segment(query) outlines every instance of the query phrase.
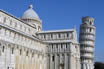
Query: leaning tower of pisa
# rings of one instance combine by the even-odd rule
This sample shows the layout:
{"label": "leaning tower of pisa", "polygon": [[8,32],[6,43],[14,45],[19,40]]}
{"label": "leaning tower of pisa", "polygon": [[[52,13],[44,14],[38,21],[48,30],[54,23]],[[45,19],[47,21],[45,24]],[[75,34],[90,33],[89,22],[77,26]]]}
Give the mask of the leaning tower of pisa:
{"label": "leaning tower of pisa", "polygon": [[93,66],[94,62],[93,59],[94,61],[94,54],[95,40],[95,31],[96,29],[94,25],[94,19],[92,17],[86,16],[88,17],[83,17],[82,20],[82,24],[80,26],[80,33],[79,40],[80,46],[81,60],[81,69],[94,69],[94,64]]}

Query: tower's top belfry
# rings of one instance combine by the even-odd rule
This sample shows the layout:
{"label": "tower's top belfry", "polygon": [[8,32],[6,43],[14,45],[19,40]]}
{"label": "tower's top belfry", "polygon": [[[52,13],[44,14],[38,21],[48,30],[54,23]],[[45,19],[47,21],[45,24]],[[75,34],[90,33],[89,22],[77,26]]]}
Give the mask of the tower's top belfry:
{"label": "tower's top belfry", "polygon": [[82,17],[82,23],[84,23],[90,25],[94,25],[94,18],[93,17],[85,16],[87,17]]}

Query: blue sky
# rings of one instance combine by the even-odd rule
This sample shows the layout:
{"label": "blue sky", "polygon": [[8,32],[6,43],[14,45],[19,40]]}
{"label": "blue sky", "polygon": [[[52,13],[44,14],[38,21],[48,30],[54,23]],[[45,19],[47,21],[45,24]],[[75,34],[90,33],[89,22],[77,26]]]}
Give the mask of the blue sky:
{"label": "blue sky", "polygon": [[104,30],[104,0],[0,0],[0,9],[2,9],[7,12],[12,14],[13,15],[17,17],[21,17],[24,11],[28,9],[28,6],[32,3],[34,7],[34,10],[38,13],[40,17],[43,22],[43,30],[47,30],[60,29],[69,29],[74,27],[75,26],[76,26],[78,34],[79,36],[79,27],[81,23],[81,18],[84,16],[91,16],[95,18],[96,33],[96,37],[95,52],[95,61],[99,61],[104,62],[104,48],[103,44],[104,40],[104,32],[101,30]]}

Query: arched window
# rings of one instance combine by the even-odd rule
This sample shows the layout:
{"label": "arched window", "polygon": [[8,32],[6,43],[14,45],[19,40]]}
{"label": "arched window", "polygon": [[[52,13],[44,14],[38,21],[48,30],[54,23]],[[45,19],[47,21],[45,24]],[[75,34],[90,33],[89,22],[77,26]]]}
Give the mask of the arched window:
{"label": "arched window", "polygon": [[66,33],[67,37],[69,37],[69,33]]}
{"label": "arched window", "polygon": [[26,53],[26,56],[28,56],[28,50]]}
{"label": "arched window", "polygon": [[20,56],[22,53],[22,49],[20,49]]}
{"label": "arched window", "polygon": [[49,34],[51,35],[51,38],[53,38],[53,34]]}
{"label": "arched window", "polygon": [[34,57],[34,51],[32,54],[32,57]]}
{"label": "arched window", "polygon": [[52,56],[52,61],[54,61],[54,56]]}
{"label": "arched window", "polygon": [[90,27],[90,32],[92,32],[92,29]]}
{"label": "arched window", "polygon": [[92,25],[93,24],[90,20],[90,25]]}
{"label": "arched window", "polygon": [[3,45],[2,53],[3,51],[4,53],[5,48]]}
{"label": "arched window", "polygon": [[12,25],[12,20],[10,20],[10,25]]}
{"label": "arched window", "polygon": [[14,54],[14,48],[12,48],[12,54]]}
{"label": "arched window", "polygon": [[46,35],[43,35],[44,39],[46,39]]}
{"label": "arched window", "polygon": [[29,27],[28,31],[31,32],[30,28]]}
{"label": "arched window", "polygon": [[63,48],[63,44],[61,44],[61,48]]}
{"label": "arched window", "polygon": [[17,27],[17,23],[15,23],[15,27]]}
{"label": "arched window", "polygon": [[22,24],[20,24],[20,28],[22,31]]}
{"label": "arched window", "polygon": [[66,48],[68,48],[67,44],[66,43]]}
{"label": "arched window", "polygon": [[52,45],[52,50],[53,48],[53,43]]}
{"label": "arched window", "polygon": [[59,32],[58,37],[60,38],[61,37]]}
{"label": "arched window", "polygon": [[6,21],[6,17],[4,17],[4,24]]}

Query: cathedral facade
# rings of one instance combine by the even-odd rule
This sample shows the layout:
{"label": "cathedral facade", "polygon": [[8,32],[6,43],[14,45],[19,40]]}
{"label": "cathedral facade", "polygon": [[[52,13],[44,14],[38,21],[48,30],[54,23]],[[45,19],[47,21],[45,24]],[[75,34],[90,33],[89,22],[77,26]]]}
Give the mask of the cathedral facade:
{"label": "cathedral facade", "polygon": [[38,15],[33,9],[32,5],[30,5],[28,10],[25,11],[21,18],[18,18],[5,12],[1,10],[0,11],[0,69],[92,69],[94,68],[93,64],[94,54],[94,50],[95,32],[94,19],[91,17],[83,17],[82,19],[82,23],[80,27],[80,38],[78,43],[77,38],[77,32],[75,28],[71,29],[56,30],[44,31],[42,29],[42,22]]}

